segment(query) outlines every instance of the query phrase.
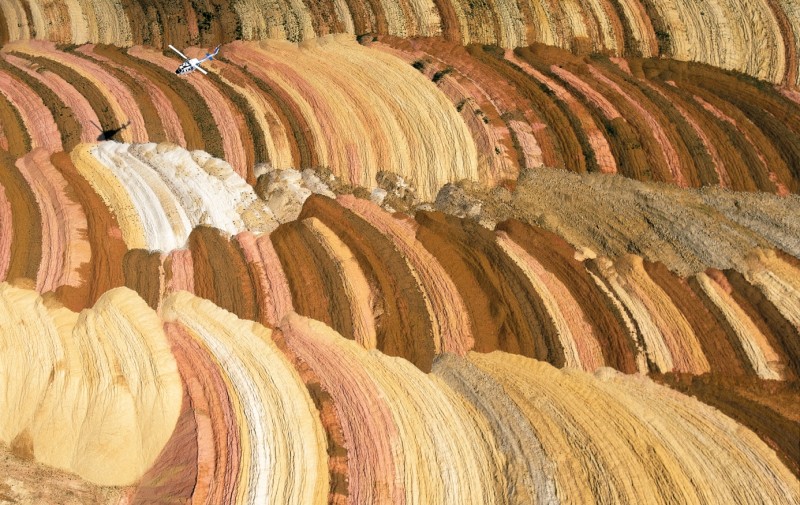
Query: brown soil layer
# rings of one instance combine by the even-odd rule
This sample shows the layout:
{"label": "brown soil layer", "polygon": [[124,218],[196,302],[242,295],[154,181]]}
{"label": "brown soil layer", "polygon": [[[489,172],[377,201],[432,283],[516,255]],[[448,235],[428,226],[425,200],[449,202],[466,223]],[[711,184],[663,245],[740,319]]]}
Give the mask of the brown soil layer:
{"label": "brown soil layer", "polygon": [[299,220],[279,226],[270,236],[288,281],[292,296],[292,303],[297,313],[323,322],[346,338],[355,339],[349,300],[344,293],[334,259],[330,257],[319,242]]}
{"label": "brown soil layer", "polygon": [[433,332],[424,299],[418,283],[405,260],[390,240],[358,216],[326,197],[313,194],[305,203],[299,219],[314,217],[323,222],[345,243],[355,256],[373,291],[374,300],[373,305],[378,349],[386,354],[405,358],[425,372],[430,371],[434,353]]}
{"label": "brown soil layer", "polygon": [[15,159],[30,151],[31,147],[31,140],[29,135],[16,108],[0,93],[0,126],[8,144],[8,154]]}
{"label": "brown soil layer", "polygon": [[155,309],[159,307],[164,290],[164,277],[162,265],[163,260],[160,254],[140,249],[134,249],[126,252],[122,264],[125,281],[125,286],[137,292],[151,308]]}
{"label": "brown soil layer", "polygon": [[42,254],[41,248],[42,244],[41,215],[33,193],[20,171],[14,166],[15,160],[5,152],[0,151],[0,183],[4,188],[7,198],[10,203],[13,217],[12,224],[14,233],[11,245],[10,263],[6,278],[11,281],[22,279],[36,280]]}
{"label": "brown soil layer", "polygon": [[209,300],[243,319],[258,320],[258,298],[256,294],[257,280],[252,276],[241,250],[236,242],[231,240],[218,230],[208,227],[196,227],[189,237],[188,246],[191,251],[194,268],[194,287],[196,295]]}
{"label": "brown soil layer", "polygon": [[504,231],[513,240],[533,256],[548,270],[557,276],[568,288],[576,300],[580,301],[585,314],[591,319],[591,323],[599,337],[604,360],[610,366],[627,373],[636,372],[635,350],[619,314],[619,310],[599,289],[581,262],[575,258],[575,250],[561,238],[545,230],[525,224],[515,219],[498,223],[497,230]]}
{"label": "brown soil layer", "polygon": [[190,150],[200,149],[211,152],[210,147],[207,148],[206,139],[216,134],[217,155],[221,157],[222,153],[218,130],[214,124],[207,121],[199,121],[198,116],[210,118],[210,113],[199,95],[185,83],[178,80],[162,69],[137,58],[129,56],[126,52],[108,49],[103,51],[103,55],[123,66],[130,66],[157,86],[167,97],[181,120],[182,129],[186,142],[186,148]]}
{"label": "brown soil layer", "polygon": [[555,158],[544,162],[547,166],[567,169],[574,172],[582,173],[587,171],[587,159],[591,160],[584,151],[577,133],[573,127],[574,119],[568,110],[564,108],[563,104],[554,100],[540,84],[530,79],[522,72],[502,59],[503,53],[500,49],[482,46],[468,46],[468,51],[471,56],[494,71],[503,80],[511,83],[524,100],[522,109],[531,108],[544,122],[549,128],[549,132],[553,145]]}
{"label": "brown soil layer", "polygon": [[[240,113],[239,117],[240,121],[237,127],[243,141],[247,167],[253,167],[256,163],[269,161],[266,145],[264,139],[269,133],[262,130],[256,118],[256,113],[243,97],[235,90],[216,75],[209,74],[221,93],[228,97],[235,106],[234,108]],[[248,173],[248,183],[255,184],[255,177],[251,169]]]}
{"label": "brown soil layer", "polygon": [[[99,120],[101,128],[107,130],[117,128],[119,125],[107,97],[92,82],[70,67],[48,58],[42,57],[33,57],[20,53],[13,53],[14,55],[27,59],[40,67],[58,75],[78,90],[87,100],[91,105]],[[75,139],[71,145],[63,139],[65,151],[69,151],[79,142]],[[57,122],[60,131],[71,131],[64,127]],[[49,107],[55,119],[57,115],[53,108]],[[68,107],[62,106],[67,111],[71,111]],[[59,111],[59,116],[66,112]]]}
{"label": "brown soil layer", "polygon": [[750,164],[750,174],[759,189],[765,191],[774,191],[774,185],[767,176],[766,170],[759,169],[764,165],[795,193],[799,191],[798,181],[800,174],[800,109],[797,103],[791,101],[776,91],[774,87],[747,77],[719,70],[706,65],[649,59],[639,62],[635,60],[630,63],[633,70],[640,65],[642,73],[649,79],[671,80],[688,91],[698,95],[725,113],[735,121],[737,130],[742,131],[759,157]]}
{"label": "brown soil layer", "polygon": [[[122,82],[131,92],[135,99],[144,120],[148,138],[151,142],[163,142],[167,140],[163,126],[157,110],[146,89],[130,75],[118,68],[106,65],[104,69]],[[118,51],[113,46],[101,45],[96,45],[92,50],[92,52],[105,57],[113,61]],[[74,55],[95,61],[91,56],[78,51],[73,51]],[[111,126],[116,129],[119,125]]]}
{"label": "brown soil layer", "polygon": [[[45,86],[35,79],[21,71],[15,67],[0,59],[0,70],[6,72],[15,78],[23,82],[36,92],[50,112],[58,127],[62,144],[65,150],[70,150],[80,142],[80,137],[81,127],[70,107],[69,109],[56,93]],[[25,59],[28,55],[20,54],[14,54]],[[30,149],[29,142],[26,149]]]}
{"label": "brown soil layer", "polygon": [[564,355],[554,327],[529,281],[520,269],[498,246],[492,233],[473,222],[458,219],[439,213],[417,212],[416,219],[420,226],[417,232],[417,238],[439,261],[458,287],[468,309],[475,338],[475,350],[481,352],[500,350],[523,355],[550,362],[556,366],[564,366]]}
{"label": "brown soil layer", "polygon": [[[731,379],[714,376],[695,376],[667,374],[665,375],[652,375],[653,379],[691,396],[718,409],[728,416],[752,430],[774,449],[779,457],[796,476],[800,476],[800,420],[800,386],[799,382],[785,383],[770,381]],[[770,404],[748,398],[746,395],[753,395],[760,399],[768,400],[771,396],[778,400],[789,410],[789,415],[783,414]]]}
{"label": "brown soil layer", "polygon": [[731,270],[725,272],[725,276],[734,289],[732,295],[737,304],[745,310],[750,318],[767,338],[771,346],[782,356],[784,363],[788,364],[789,377],[796,380],[800,378],[800,329],[787,320],[777,309],[773,303],[756,287],[751,284],[738,272]]}
{"label": "brown soil layer", "polygon": [[[734,190],[791,194],[800,190],[800,105],[771,85],[746,76],[700,64],[658,59],[611,59],[602,55],[577,56],[561,49],[536,44],[511,51],[475,44],[466,47],[437,38],[411,39],[383,36],[363,41],[369,49],[352,46],[367,56],[399,58],[418,70],[450,100],[455,119],[475,147],[475,177],[486,186],[510,183],[524,169],[561,167],[572,172],[615,172],[640,181],[667,182],[686,187],[720,186]],[[202,89],[143,57],[107,46],[66,49],[70,54],[90,61],[93,51],[120,66],[110,70],[140,103],[148,141],[164,141],[170,126],[163,123],[144,85],[122,70],[132,68],[165,94],[178,121],[187,149],[202,149],[218,157],[226,151],[251,184],[256,183],[251,167],[270,158],[271,134],[281,136],[274,145],[283,165],[309,169],[332,163],[335,172],[359,171],[352,160],[384,156],[385,146],[374,139],[353,142],[342,127],[319,136],[335,110],[318,100],[313,79],[304,80],[290,64],[261,66],[265,54],[253,45],[237,43],[216,63]],[[17,44],[8,50],[71,82],[93,107],[104,129],[120,127],[110,107],[113,97],[105,97],[89,76],[62,64],[55,56],[30,57]],[[71,109],[51,90],[15,66],[0,62],[9,75],[29,85],[52,113],[67,150],[79,142],[80,127]],[[12,109],[0,102],[3,126],[17,154],[28,148]],[[452,141],[433,130],[421,145],[432,164],[442,160],[441,145]],[[262,100],[268,105],[273,133],[268,130],[249,99]],[[366,108],[352,113],[365,123],[380,112]],[[202,96],[218,94],[225,104],[206,103]],[[347,76],[330,76],[347,93]],[[384,170],[404,172],[404,163],[398,161],[395,166],[380,166]],[[211,110],[219,117],[224,108],[226,119],[217,125]],[[344,145],[353,150],[349,158],[340,157]],[[442,172],[433,187],[449,180]],[[147,50],[136,48],[131,53],[148,55]],[[392,112],[401,125],[407,120]],[[347,173],[352,182],[359,174]]]}
{"label": "brown soil layer", "polygon": [[84,284],[79,289],[65,286],[57,291],[60,301],[75,312],[92,306],[106,291],[124,285],[123,258],[127,250],[116,219],[85,179],[78,173],[70,157],[65,153],[56,153],[49,159],[69,183],[68,194],[74,195],[74,200],[82,206],[88,224],[87,233],[92,250],[92,263],[84,264],[81,273]]}
{"label": "brown soil layer", "polygon": [[696,282],[692,279],[686,279],[676,276],[660,263],[645,262],[644,266],[649,276],[669,297],[671,301],[680,311],[689,323],[698,339],[711,368],[711,373],[734,377],[752,373],[751,369],[747,363],[737,340],[726,333],[727,323],[724,318],[715,316],[713,306],[710,311],[704,303],[705,297],[700,289],[693,291],[691,286]]}

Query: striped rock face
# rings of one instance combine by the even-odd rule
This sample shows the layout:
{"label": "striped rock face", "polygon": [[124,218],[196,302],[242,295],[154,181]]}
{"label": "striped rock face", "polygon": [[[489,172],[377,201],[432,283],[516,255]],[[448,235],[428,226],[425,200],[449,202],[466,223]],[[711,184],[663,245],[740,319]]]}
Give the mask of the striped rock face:
{"label": "striped rock face", "polygon": [[38,147],[50,153],[74,150],[78,143],[109,139],[126,142],[168,142],[222,158],[250,184],[256,183],[255,165],[266,162],[273,168],[326,168],[350,185],[371,187],[382,170],[403,176],[426,200],[432,200],[443,184],[464,179],[477,180],[489,187],[516,180],[522,171],[546,167],[563,168],[576,173],[617,173],[642,181],[667,182],[682,187],[718,186],[739,191],[760,191],[784,195],[799,192],[800,140],[800,95],[791,87],[776,87],[704,65],[662,59],[577,56],[559,49],[538,45],[505,51],[474,45],[465,47],[437,39],[402,39],[386,36],[359,44],[349,35],[310,40],[299,46],[285,42],[233,43],[223,47],[221,59],[205,63],[213,74],[176,76],[177,59],[142,45],[123,49],[91,44],[60,50],[50,42],[34,41],[7,43],[0,51],[0,147],[18,158]]}
{"label": "striped rock face", "polygon": [[[4,0],[0,10],[0,504],[313,504],[800,503],[800,102],[797,55],[800,10],[787,0],[592,0],[548,1],[374,0],[182,2],[99,0]],[[175,43],[192,59],[221,42],[219,57],[202,64],[209,74],[175,75],[179,60],[159,49]]]}
{"label": "striped rock face", "polygon": [[[386,503],[532,503],[660,500],[785,503],[798,497],[797,386],[800,369],[800,262],[780,246],[797,254],[797,223],[771,224],[783,214],[797,213],[798,200],[761,194],[665,192],[672,209],[657,212],[659,187],[604,174],[596,180],[556,171],[520,180],[506,211],[532,221],[543,190],[568,203],[539,226],[508,218],[490,229],[468,219],[426,210],[411,216],[391,213],[354,195],[308,196],[297,219],[277,224],[269,207],[226,162],[172,145],[101,143],[50,155],[40,148],[3,169],[3,279],[0,294],[4,403],[0,425],[11,496],[30,496],[34,478],[53,483],[42,500],[59,501],[67,484],[106,502],[149,503],[169,497],[201,503]],[[674,224],[695,215],[713,215],[701,235]],[[592,201],[594,230],[567,217]],[[620,253],[616,244],[638,240],[646,257]],[[741,200],[749,203],[746,219],[734,209]],[[580,197],[566,198],[556,179]]]}
{"label": "striped rock face", "polygon": [[167,43],[212,45],[238,39],[250,40],[279,39],[300,42],[335,33],[391,35],[401,37],[439,37],[461,44],[492,44],[511,49],[539,42],[580,53],[599,52],[620,56],[671,57],[686,61],[696,61],[749,74],[769,81],[798,85],[798,48],[800,44],[800,8],[790,0],[575,0],[556,2],[549,0],[504,0],[490,1],[446,0],[345,0],[266,2],[191,2],[103,0],[99,3],[79,0],[7,0],[0,8],[0,43],[31,38],[66,44],[96,43],[123,46],[143,44],[167,47]]}

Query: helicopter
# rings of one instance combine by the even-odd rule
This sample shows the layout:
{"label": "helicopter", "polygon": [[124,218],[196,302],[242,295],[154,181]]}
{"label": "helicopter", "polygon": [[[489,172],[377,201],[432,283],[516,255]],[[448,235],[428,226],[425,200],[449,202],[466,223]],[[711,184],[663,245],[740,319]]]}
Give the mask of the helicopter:
{"label": "helicopter", "polygon": [[202,59],[193,58],[189,58],[171,44],[168,47],[178,54],[184,60],[175,71],[176,74],[181,75],[187,74],[196,70],[198,70],[202,73],[207,75],[208,72],[199,65],[207,60],[212,60],[218,53],[220,48],[219,44],[212,53],[206,53],[206,57]]}

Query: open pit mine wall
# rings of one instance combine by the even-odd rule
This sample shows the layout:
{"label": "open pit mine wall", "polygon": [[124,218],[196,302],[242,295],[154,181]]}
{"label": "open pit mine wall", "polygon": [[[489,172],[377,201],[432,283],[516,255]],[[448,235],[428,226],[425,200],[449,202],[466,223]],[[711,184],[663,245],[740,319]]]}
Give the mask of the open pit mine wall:
{"label": "open pit mine wall", "polygon": [[672,503],[789,503],[799,500],[798,480],[764,440],[718,410],[639,375],[625,375],[608,368],[589,373],[502,352],[439,355],[427,374],[407,361],[364,348],[323,323],[289,312],[274,330],[241,318],[185,291],[166,296],[158,313],[127,287],[109,290],[93,306],[77,314],[34,291],[0,283],[0,358],[13,366],[1,368],[0,440],[15,455],[78,475],[79,480],[50,470],[39,483],[15,480],[15,488],[46,482],[51,493],[69,477],[73,490],[114,485],[104,503],[146,504],[167,499],[201,504],[444,503]]}
{"label": "open pit mine wall", "polygon": [[[235,42],[222,47],[220,59],[206,63],[212,74],[176,77],[177,57],[139,45],[124,49],[92,44],[60,49],[49,41],[7,43],[0,51],[0,148],[17,158],[39,147],[50,153],[72,150],[77,144],[107,138],[130,142],[169,142],[225,159],[250,184],[256,183],[254,167],[264,162],[275,168],[327,168],[349,185],[373,187],[379,170],[404,176],[423,199],[432,200],[444,183],[470,178],[490,187],[514,181],[524,170],[551,167],[579,173],[616,173],[641,181],[669,182],[680,187],[718,186],[729,189],[783,194],[800,192],[800,94],[707,66],[664,59],[580,57],[556,48],[539,45],[513,50],[460,45],[436,39],[406,40],[387,36],[361,45],[347,35],[309,41],[301,47],[285,42]],[[189,49],[189,55],[201,55],[200,49]]]}
{"label": "open pit mine wall", "polygon": [[[527,374],[544,362],[566,370],[552,374],[594,373],[610,367],[626,374],[643,373],[703,400],[745,426],[767,443],[790,472],[799,474],[797,387],[800,369],[800,267],[797,222],[772,227],[764,210],[782,206],[787,215],[797,215],[797,196],[749,195],[747,221],[731,210],[741,196],[725,191],[706,201],[672,198],[671,208],[716,217],[701,234],[674,225],[682,221],[666,212],[650,212],[653,237],[636,221],[637,209],[620,214],[597,193],[581,190],[563,204],[560,232],[581,243],[580,222],[568,229],[569,216],[591,201],[599,214],[595,240],[608,243],[641,240],[648,259],[628,254],[612,259],[572,245],[546,229],[507,219],[491,230],[470,221],[435,212],[418,212],[415,217],[392,215],[368,201],[345,195],[333,199],[312,194],[296,220],[281,223],[229,164],[167,144],[130,145],[108,142],[79,146],[70,154],[37,150],[16,161],[5,155],[0,172],[0,279],[36,291],[8,291],[10,297],[61,314],[77,328],[96,322],[85,310],[105,310],[104,300],[136,298],[131,309],[149,315],[153,309],[176,325],[165,327],[171,353],[215,353],[227,360],[235,340],[234,319],[272,346],[268,328],[283,330],[286,343],[311,370],[334,378],[312,380],[336,401],[357,401],[336,382],[347,375],[331,368],[354,369],[322,351],[293,347],[296,338],[314,347],[319,333],[334,335],[324,346],[348,345],[351,353],[424,376],[451,362],[492,369],[494,351],[520,356]],[[379,467],[351,445],[347,457],[331,466],[331,481],[356,473],[382,472],[389,482],[418,482],[421,477],[393,480],[386,476],[427,460],[425,472],[442,470],[421,448],[410,448],[414,462],[385,462]],[[253,370],[266,351],[263,342],[246,351],[248,360],[208,366],[217,373],[234,374],[241,387],[197,370],[181,372],[184,382],[211,381],[201,388],[247,388],[273,372]],[[88,442],[79,434],[74,446],[41,450],[45,463],[79,473],[94,482],[105,460],[78,460]],[[48,434],[39,424],[51,411],[13,400],[32,412],[18,419],[2,441],[13,446]],[[700,272],[679,277],[667,268],[680,269],[675,250],[657,246],[659,234],[706,261]],[[37,349],[59,363],[58,352],[41,348],[67,331],[97,346],[89,336],[104,329],[65,329],[56,321],[51,339],[42,343],[19,335],[20,349]],[[396,418],[408,409],[422,416],[446,416],[392,403],[383,414],[403,440],[416,424]],[[156,389],[142,398],[121,386],[118,409],[134,409],[139,403],[179,392]],[[622,177],[602,176],[605,186],[617,183],[616,200],[647,197],[645,184],[633,193]],[[254,435],[242,425],[251,414],[220,414],[221,419],[196,424],[241,427],[241,437]],[[81,416],[91,416],[91,394],[104,394],[75,378]],[[13,317],[41,317],[8,307],[4,337],[31,329]],[[364,406],[335,404],[337,424],[368,417],[359,413]],[[286,318],[295,313],[316,321],[299,333],[286,330]],[[374,440],[355,427],[338,426],[326,439],[348,436]],[[158,464],[159,448],[149,447],[139,458],[141,470]],[[216,467],[221,479],[252,467],[227,453],[237,471]],[[421,493],[423,503],[440,490],[379,489],[389,493]],[[49,406],[47,372],[42,369],[41,402]],[[471,393],[470,379],[451,377],[453,387]],[[459,456],[458,461],[495,461],[479,454]],[[142,430],[161,420],[143,419],[129,429]],[[249,395],[224,408],[248,409]],[[162,336],[162,340],[134,344],[166,350]],[[223,401],[224,395],[206,392],[203,402]],[[187,311],[211,312],[207,323]],[[581,472],[595,472],[576,454]],[[263,447],[257,440],[238,440],[234,443]],[[144,315],[125,324],[149,325]],[[280,401],[271,390],[262,404]],[[619,379],[632,387],[645,379]],[[319,436],[311,425],[306,444]],[[485,493],[462,484],[462,493]],[[479,473],[467,481],[488,483]],[[495,407],[471,406],[488,414]],[[240,457],[258,458],[253,448]],[[552,193],[553,184],[545,181],[541,188]],[[40,302],[34,292],[49,293]],[[496,471],[488,467],[464,472]]]}
{"label": "open pit mine wall", "polygon": [[281,39],[298,42],[329,34],[384,35],[403,37],[439,37],[458,44],[488,44],[510,49],[540,43],[560,47],[578,54],[594,52],[618,56],[669,57],[685,61],[695,61],[738,71],[775,83],[797,86],[800,31],[800,10],[793,0],[389,0],[338,0],[230,1],[208,0],[191,2],[100,0],[7,0],[0,5],[0,42],[35,39],[67,44],[99,43],[126,46],[141,44],[167,48],[167,44],[210,46],[239,39],[250,40]]}

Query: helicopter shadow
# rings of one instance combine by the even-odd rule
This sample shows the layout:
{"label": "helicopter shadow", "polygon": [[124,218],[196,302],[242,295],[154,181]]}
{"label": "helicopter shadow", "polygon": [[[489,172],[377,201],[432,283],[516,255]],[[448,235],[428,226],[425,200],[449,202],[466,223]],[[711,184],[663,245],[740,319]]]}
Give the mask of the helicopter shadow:
{"label": "helicopter shadow", "polygon": [[113,138],[121,131],[126,128],[131,124],[129,119],[128,122],[118,128],[112,129],[104,130],[98,125],[92,121],[91,123],[101,132],[96,141],[116,140]]}

